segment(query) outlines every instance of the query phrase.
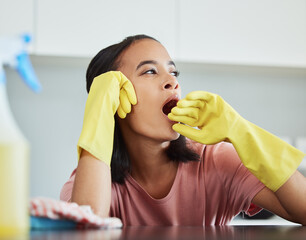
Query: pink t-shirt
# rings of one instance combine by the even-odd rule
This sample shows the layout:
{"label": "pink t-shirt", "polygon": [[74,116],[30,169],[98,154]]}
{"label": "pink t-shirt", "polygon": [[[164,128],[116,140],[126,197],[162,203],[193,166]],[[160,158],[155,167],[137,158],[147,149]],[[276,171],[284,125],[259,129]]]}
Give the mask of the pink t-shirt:
{"label": "pink t-shirt", "polygon": [[[177,173],[172,187],[167,196],[161,199],[154,199],[128,174],[125,180],[124,184],[112,183],[112,194],[110,216],[120,218],[124,225],[183,225],[187,226],[196,225],[221,225],[228,224],[234,216],[243,211],[250,215],[254,214],[261,210],[259,207],[250,206],[252,199],[264,186],[241,162],[237,153],[232,145],[228,143],[223,142],[218,144],[205,146],[197,143],[193,144],[194,149],[200,156],[201,161],[197,162],[179,163]],[[68,182],[63,186],[60,198],[65,201],[69,201],[71,197],[75,174],[74,170]]]}

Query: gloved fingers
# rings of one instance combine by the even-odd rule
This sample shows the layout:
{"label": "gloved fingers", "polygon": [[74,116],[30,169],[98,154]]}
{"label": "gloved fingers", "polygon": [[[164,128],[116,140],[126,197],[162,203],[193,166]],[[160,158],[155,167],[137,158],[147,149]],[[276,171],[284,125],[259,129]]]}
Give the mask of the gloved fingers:
{"label": "gloved fingers", "polygon": [[120,89],[119,101],[120,99],[120,105],[118,106],[122,106],[121,107],[125,113],[129,113],[131,110],[131,104],[127,95],[126,91],[122,89],[121,91]]}
{"label": "gloved fingers", "polygon": [[195,91],[191,92],[186,95],[186,99],[191,100],[202,100],[206,102],[209,102],[218,97],[218,95],[208,92],[204,91],[203,91]]}
{"label": "gloved fingers", "polygon": [[123,119],[126,117],[126,113],[121,106],[120,104],[117,110],[117,113],[120,118]]}
{"label": "gloved fingers", "polygon": [[173,109],[172,107],[171,113],[178,116],[187,116],[191,118],[198,119],[199,110],[198,108],[190,107],[182,108],[178,107],[174,107]]}
{"label": "gloved fingers", "polygon": [[130,103],[134,105],[137,103],[137,99],[136,94],[134,88],[132,84],[128,79],[122,86],[122,90],[123,88],[124,90],[125,91]]}
{"label": "gloved fingers", "polygon": [[196,129],[192,128],[194,127],[187,126],[183,124],[177,123],[178,124],[174,124],[172,127],[173,130],[186,137],[193,140],[198,141],[200,132],[200,130]]}
{"label": "gloved fingers", "polygon": [[168,116],[169,119],[176,122],[181,122],[190,126],[195,127],[197,126],[197,120],[193,118],[186,116],[174,115],[173,113],[169,113]]}
{"label": "gloved fingers", "polygon": [[204,107],[205,103],[204,101],[198,100],[189,100],[185,98],[178,101],[177,106],[183,108],[187,107],[191,107],[200,108],[200,109]]}

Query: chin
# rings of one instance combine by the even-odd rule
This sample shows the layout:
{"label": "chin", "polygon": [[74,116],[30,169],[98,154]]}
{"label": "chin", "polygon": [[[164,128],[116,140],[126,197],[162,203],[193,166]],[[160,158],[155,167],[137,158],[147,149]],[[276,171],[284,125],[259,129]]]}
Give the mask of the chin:
{"label": "chin", "polygon": [[180,134],[172,130],[171,138],[170,141],[177,140],[179,138]]}
{"label": "chin", "polygon": [[171,130],[169,131],[165,131],[161,134],[163,135],[160,135],[159,140],[163,142],[168,142],[176,140],[180,137],[180,134],[176,132],[171,128]]}
{"label": "chin", "polygon": [[175,133],[175,139],[173,140],[177,140],[180,136],[180,134],[176,132]]}

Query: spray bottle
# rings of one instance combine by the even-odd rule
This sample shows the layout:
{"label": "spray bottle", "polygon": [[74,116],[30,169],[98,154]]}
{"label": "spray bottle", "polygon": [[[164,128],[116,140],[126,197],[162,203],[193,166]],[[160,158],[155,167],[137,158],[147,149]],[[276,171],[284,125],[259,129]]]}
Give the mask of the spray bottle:
{"label": "spray bottle", "polygon": [[29,189],[29,144],[18,127],[13,116],[9,106],[6,90],[6,80],[4,66],[14,68],[29,87],[35,92],[39,92],[41,88],[33,69],[28,55],[26,51],[26,45],[30,42],[31,38],[28,34],[17,37],[0,37],[0,236],[20,235],[27,232],[29,228],[28,197]]}

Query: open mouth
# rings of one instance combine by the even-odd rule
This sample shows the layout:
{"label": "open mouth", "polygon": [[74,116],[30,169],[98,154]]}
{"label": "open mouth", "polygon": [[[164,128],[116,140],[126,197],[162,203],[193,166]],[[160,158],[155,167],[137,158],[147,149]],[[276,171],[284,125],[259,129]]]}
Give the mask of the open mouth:
{"label": "open mouth", "polygon": [[178,99],[173,99],[169,101],[164,105],[162,110],[165,115],[168,115],[171,111],[173,107],[175,107],[178,101]]}

